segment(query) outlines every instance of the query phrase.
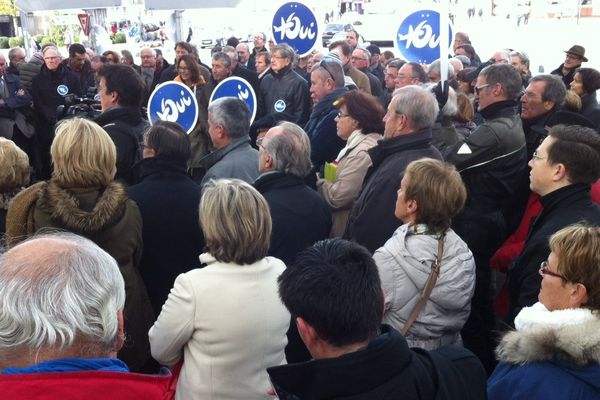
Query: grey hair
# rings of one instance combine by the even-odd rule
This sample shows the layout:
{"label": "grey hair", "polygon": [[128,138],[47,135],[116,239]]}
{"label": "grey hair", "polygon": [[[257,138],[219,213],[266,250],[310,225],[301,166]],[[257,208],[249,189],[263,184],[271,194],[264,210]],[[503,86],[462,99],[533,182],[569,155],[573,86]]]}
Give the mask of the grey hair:
{"label": "grey hair", "polygon": [[519,57],[521,63],[527,66],[528,69],[530,66],[530,59],[526,52],[520,51],[516,51],[516,50],[509,53],[510,57]]}
{"label": "grey hair", "polygon": [[[441,110],[443,116],[447,117],[451,117],[457,115],[458,113],[457,95],[454,89],[449,86],[448,97],[445,105]],[[429,83],[424,85],[428,90],[433,91],[433,88],[438,85],[433,83]]]}
{"label": "grey hair", "polygon": [[150,50],[152,55],[152,56],[156,57],[157,55],[157,54],[156,50],[150,47],[145,47],[141,48],[139,53],[141,57],[142,51],[146,50]]}
{"label": "grey hair", "polygon": [[354,49],[363,51],[365,55],[367,60],[369,60],[371,56],[371,54],[369,50],[364,47],[358,46]]}
{"label": "grey hair", "polygon": [[484,68],[479,75],[485,77],[488,85],[492,86],[499,83],[502,86],[506,99],[511,100],[516,100],[521,93],[522,79],[517,69],[510,64],[493,64]]}
{"label": "grey hair", "polygon": [[250,112],[246,103],[239,99],[234,97],[224,97],[219,99],[218,99],[209,104],[208,110],[211,114],[213,122],[217,125],[223,127],[231,139],[236,139],[244,137],[248,135],[250,124]]}
{"label": "grey hair", "polygon": [[345,86],[345,81],[343,69],[341,63],[330,59],[328,60],[322,60],[318,63],[314,64],[311,72],[314,71],[319,71],[319,74],[323,80],[324,80],[330,77],[334,78],[336,88],[340,88]]}
{"label": "grey hair", "polygon": [[274,170],[287,173],[303,179],[309,174],[312,168],[310,157],[311,152],[310,139],[303,129],[299,126],[290,122],[285,121],[279,123],[277,126],[282,128],[281,133],[274,136],[268,140],[263,142],[263,146],[266,152],[272,157]]}
{"label": "grey hair", "polygon": [[18,52],[21,51],[25,51],[21,48],[19,47],[13,47],[15,48],[11,48],[8,53],[8,58],[11,63],[16,57]]}
{"label": "grey hair", "polygon": [[565,101],[566,93],[566,88],[562,80],[559,76],[555,75],[547,74],[542,74],[534,76],[530,79],[529,83],[536,82],[545,82],[544,90],[541,97],[543,101],[553,101],[556,108],[560,108],[564,105]]}
{"label": "grey hair", "polygon": [[295,60],[295,52],[293,48],[287,44],[285,43],[281,43],[276,45],[271,48],[271,53],[274,54],[277,52],[280,52],[281,56],[285,58],[289,58],[293,63]]}
{"label": "grey hair", "polygon": [[[97,346],[102,353],[108,353],[115,348],[118,332],[118,310],[123,309],[125,301],[124,281],[116,261],[107,253],[90,240],[71,233],[53,233],[37,235],[21,243],[0,256],[0,350],[9,351],[21,346],[33,352],[46,348],[64,348],[73,345],[76,340],[81,339],[93,346]],[[28,250],[22,248],[36,246]]]}
{"label": "grey hair", "polygon": [[57,47],[53,45],[48,45],[42,49],[42,55],[45,56],[46,52],[51,49],[55,50],[60,56],[60,53]]}
{"label": "grey hair", "polygon": [[228,68],[231,67],[232,61],[231,57],[226,53],[223,51],[219,51],[221,52],[217,52],[212,55],[212,61],[218,61],[222,62],[224,66]]}
{"label": "grey hair", "polygon": [[233,61],[239,61],[239,57],[237,53],[237,50],[232,46],[225,46],[222,48],[222,52],[226,53]]}
{"label": "grey hair", "polygon": [[434,125],[439,109],[438,103],[434,94],[429,90],[421,86],[413,85],[409,85],[404,87],[396,89],[392,95],[397,98],[395,113],[400,114],[404,114],[411,121],[413,128],[418,129],[430,128]]}
{"label": "grey hair", "polygon": [[[428,66],[428,72],[430,73],[432,72],[436,74],[441,76],[441,63],[440,59],[438,59],[434,61]],[[450,62],[448,62],[447,65],[447,79],[450,80],[455,79],[456,74],[454,68]]]}

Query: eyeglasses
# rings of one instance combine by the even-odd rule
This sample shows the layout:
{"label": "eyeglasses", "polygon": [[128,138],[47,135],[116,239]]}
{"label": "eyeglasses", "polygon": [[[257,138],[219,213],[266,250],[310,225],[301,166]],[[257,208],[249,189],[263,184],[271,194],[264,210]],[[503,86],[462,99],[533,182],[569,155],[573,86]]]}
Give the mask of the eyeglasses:
{"label": "eyeglasses", "polygon": [[352,56],[351,59],[352,60],[354,61],[367,60],[367,58],[360,57],[354,56]]}
{"label": "eyeglasses", "polygon": [[541,276],[547,275],[560,278],[567,282],[569,281],[565,276],[558,273],[556,273],[550,270],[548,266],[548,261],[543,261],[540,265],[539,272]]}
{"label": "eyeglasses", "polygon": [[546,158],[539,156],[537,151],[534,151],[533,155],[532,153],[532,159],[538,161],[544,160]]}
{"label": "eyeglasses", "polygon": [[342,112],[338,112],[337,116],[339,120],[340,119],[346,117],[351,117],[351,115],[349,114],[343,114]]}
{"label": "eyeglasses", "polygon": [[271,57],[272,59],[276,59],[283,60],[281,59],[286,59],[289,57],[274,55],[272,55]]}
{"label": "eyeglasses", "polygon": [[477,95],[479,95],[482,89],[483,89],[489,86],[489,84],[485,84],[485,85],[478,86],[474,86],[476,87],[474,88]]}
{"label": "eyeglasses", "polygon": [[319,67],[323,68],[329,75],[334,82],[335,82],[335,79],[332,73],[327,66],[325,60],[323,60],[319,62]]}
{"label": "eyeglasses", "polygon": [[582,60],[582,57],[572,54],[568,53],[567,55],[566,53],[566,58],[569,59]]}

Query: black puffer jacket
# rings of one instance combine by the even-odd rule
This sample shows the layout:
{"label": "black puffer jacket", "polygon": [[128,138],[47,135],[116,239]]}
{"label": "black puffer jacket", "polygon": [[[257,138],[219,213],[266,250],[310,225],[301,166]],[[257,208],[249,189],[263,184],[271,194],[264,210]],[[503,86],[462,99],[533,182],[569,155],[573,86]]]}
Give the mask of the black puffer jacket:
{"label": "black puffer jacket", "polygon": [[[288,65],[284,69],[277,73],[273,71],[264,77],[260,84],[260,92],[261,102],[264,107],[265,115],[276,113],[284,113],[294,116],[290,121],[302,126],[307,122],[309,116],[310,106],[310,95],[308,82],[299,75]],[[276,110],[275,107],[276,103],[283,107]]]}

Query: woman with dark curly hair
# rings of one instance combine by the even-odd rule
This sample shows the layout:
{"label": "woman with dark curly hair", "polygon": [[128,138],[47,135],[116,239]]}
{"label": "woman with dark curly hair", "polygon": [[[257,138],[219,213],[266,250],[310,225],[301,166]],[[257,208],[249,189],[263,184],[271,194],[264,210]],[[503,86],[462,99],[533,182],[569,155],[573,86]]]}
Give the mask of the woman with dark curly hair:
{"label": "woman with dark curly hair", "polygon": [[596,92],[600,87],[600,73],[598,70],[591,68],[579,68],[575,74],[573,80],[570,85],[571,90],[573,91],[581,97],[582,106],[580,112],[583,116],[589,119],[595,126],[596,130],[600,130],[600,106],[598,103],[596,96]]}
{"label": "woman with dark curly hair", "polygon": [[317,184],[318,189],[332,209],[332,237],[341,237],[345,228],[349,213],[361,189],[363,180],[372,161],[367,151],[376,145],[384,130],[383,116],[385,113],[382,106],[375,97],[360,91],[348,91],[333,104],[340,110],[336,119],[337,127],[337,135],[343,140],[347,142],[346,146],[342,149],[333,163],[335,171],[332,177],[326,176],[327,179],[318,179]]}

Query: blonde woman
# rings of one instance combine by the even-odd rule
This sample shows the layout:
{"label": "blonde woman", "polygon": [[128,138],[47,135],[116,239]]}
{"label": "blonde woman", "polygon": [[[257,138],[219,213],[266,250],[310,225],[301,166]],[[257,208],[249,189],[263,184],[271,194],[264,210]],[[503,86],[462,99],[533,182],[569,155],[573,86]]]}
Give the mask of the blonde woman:
{"label": "blonde woman", "polygon": [[30,169],[28,155],[22,150],[12,141],[6,138],[0,137],[0,236],[5,233],[6,216],[9,204],[13,197],[29,183],[30,175]]}
{"label": "blonde woman", "polygon": [[201,227],[205,237],[207,252],[199,256],[205,267],[179,275],[157,320],[149,332],[152,354],[162,365],[172,366],[183,361],[175,399],[271,399],[267,392],[270,387],[266,368],[285,363],[284,349],[287,342],[286,335],[291,316],[278,297],[277,280],[286,266],[279,259],[267,256],[271,234],[271,218],[267,202],[252,186],[238,179],[210,180],[204,187],[199,210]]}
{"label": "blonde woman", "polygon": [[54,170],[49,181],[36,184],[18,194],[9,208],[7,218],[7,241],[12,245],[42,229],[66,230],[90,239],[107,252],[117,261],[125,282],[126,298],[123,314],[126,338],[125,345],[118,355],[135,372],[143,370],[150,359],[149,343],[147,334],[154,317],[144,284],[137,268],[142,252],[142,220],[137,204],[128,198],[123,186],[113,180],[116,172],[116,148],[108,134],[96,123],[80,118],[73,118],[62,122],[57,129],[51,148]]}

